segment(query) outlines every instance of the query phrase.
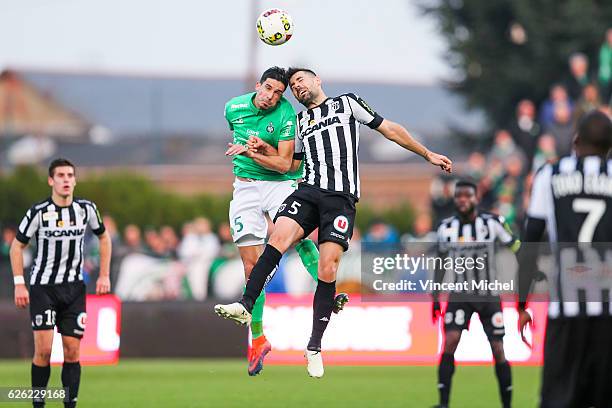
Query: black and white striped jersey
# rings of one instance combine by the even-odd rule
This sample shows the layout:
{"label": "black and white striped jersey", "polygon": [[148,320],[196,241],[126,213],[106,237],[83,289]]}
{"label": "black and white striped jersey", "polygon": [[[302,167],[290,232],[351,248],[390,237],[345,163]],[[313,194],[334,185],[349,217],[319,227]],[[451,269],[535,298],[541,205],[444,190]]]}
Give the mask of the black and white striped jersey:
{"label": "black and white striped jersey", "polygon": [[[546,221],[547,232],[555,254],[555,263],[553,272],[549,278],[550,291],[549,314],[550,318],[584,316],[598,316],[604,314],[612,314],[612,305],[610,301],[611,285],[608,266],[610,261],[606,248],[612,241],[612,160],[604,160],[597,156],[588,156],[579,158],[575,156],[562,157],[556,164],[547,164],[538,171],[534,178],[529,206],[527,212],[528,217]],[[599,271],[594,266],[592,256],[597,256],[604,266],[603,275],[598,276]]]}
{"label": "black and white striped jersey", "polygon": [[65,207],[61,207],[53,203],[53,199],[49,198],[35,205],[27,211],[18,228],[16,239],[25,244],[27,244],[33,236],[37,245],[37,251],[31,271],[30,285],[50,285],[83,280],[82,272],[84,241],[87,225],[97,235],[104,233],[105,228],[96,206],[93,202],[82,199],[74,199],[71,205]]}
{"label": "black and white striped jersey", "polygon": [[496,251],[495,244],[499,243],[516,251],[521,242],[516,238],[503,217],[488,212],[479,212],[472,222],[465,223],[456,215],[443,220],[437,230],[438,253],[441,257],[464,260],[470,258],[477,261],[466,263],[458,269],[455,265],[451,270],[445,272],[453,274],[455,283],[469,282],[468,289],[462,293],[471,293],[484,296],[497,295],[487,288],[471,290],[472,282],[480,282],[485,281],[492,282],[498,278],[496,268]]}
{"label": "black and white striped jersey", "polygon": [[359,168],[358,163],[359,137],[359,125],[363,124],[373,129],[379,127],[383,119],[359,97],[350,93],[331,98],[327,98],[321,105],[298,113],[298,124],[295,145],[295,158],[300,159],[305,158],[305,173],[303,182],[327,190],[346,193],[358,198],[360,194]]}

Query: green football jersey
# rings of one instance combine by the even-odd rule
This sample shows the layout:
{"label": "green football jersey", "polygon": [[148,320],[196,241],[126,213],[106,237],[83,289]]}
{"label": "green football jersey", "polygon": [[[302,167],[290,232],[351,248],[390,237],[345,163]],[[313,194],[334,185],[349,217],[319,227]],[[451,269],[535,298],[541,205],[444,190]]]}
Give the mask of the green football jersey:
{"label": "green football jersey", "polygon": [[[258,109],[253,102],[254,93],[250,93],[230,99],[225,106],[225,117],[233,134],[233,144],[245,144],[250,136],[257,136],[277,149],[280,141],[295,140],[295,125],[296,117],[295,110],[286,98],[282,97],[275,108],[264,110]],[[297,171],[284,174],[263,167],[250,158],[243,155],[236,155],[233,159],[233,171],[236,176],[260,180],[273,181],[295,180],[301,178],[303,173],[303,165]]]}

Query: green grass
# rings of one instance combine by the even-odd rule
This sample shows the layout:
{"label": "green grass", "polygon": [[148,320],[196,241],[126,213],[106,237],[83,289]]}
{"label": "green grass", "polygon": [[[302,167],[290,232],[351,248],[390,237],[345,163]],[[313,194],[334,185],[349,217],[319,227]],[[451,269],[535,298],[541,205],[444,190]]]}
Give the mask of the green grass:
{"label": "green grass", "polygon": [[[217,408],[328,407],[430,407],[437,402],[436,367],[401,366],[397,367],[352,367],[328,366],[324,378],[317,380],[309,378],[303,366],[268,366],[258,378],[247,377],[245,362],[236,360],[139,360],[123,359],[118,366],[84,367],[78,405],[83,408],[110,407],[130,408],[135,407],[213,407]],[[487,408],[500,406],[493,366],[458,366],[455,374],[451,398],[452,407]],[[536,407],[540,369],[531,367],[513,367],[514,392],[513,406],[523,408]],[[27,386],[29,382],[29,361],[0,360],[0,386]],[[53,366],[49,387],[60,386],[60,367]],[[2,407],[24,407],[29,405],[1,403]],[[58,403],[47,403],[49,407],[62,406]]]}

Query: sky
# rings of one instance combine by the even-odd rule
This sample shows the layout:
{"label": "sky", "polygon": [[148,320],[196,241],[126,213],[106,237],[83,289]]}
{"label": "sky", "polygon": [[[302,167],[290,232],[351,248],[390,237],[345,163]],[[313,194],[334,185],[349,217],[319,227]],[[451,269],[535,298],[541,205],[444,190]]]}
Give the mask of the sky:
{"label": "sky", "polygon": [[[252,71],[259,72],[272,65],[288,66],[293,65],[309,66],[326,79],[377,82],[398,82],[414,84],[430,84],[450,76],[450,71],[442,56],[445,46],[432,18],[420,15],[415,0],[225,0],[221,1],[189,0],[0,0],[0,68],[25,68],[152,75],[241,78]],[[254,38],[256,17],[260,12],[272,7],[287,10],[294,21],[294,35],[289,42],[280,46],[269,46]]]}

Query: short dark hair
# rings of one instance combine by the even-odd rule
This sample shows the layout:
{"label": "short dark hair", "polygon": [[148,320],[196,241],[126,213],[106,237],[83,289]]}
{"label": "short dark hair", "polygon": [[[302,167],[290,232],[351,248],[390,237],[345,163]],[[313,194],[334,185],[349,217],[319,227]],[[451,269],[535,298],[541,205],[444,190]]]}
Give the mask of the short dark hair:
{"label": "short dark hair", "polygon": [[585,144],[602,150],[602,153],[606,153],[612,146],[612,122],[606,114],[598,110],[594,110],[584,115],[580,121],[578,127],[578,136],[581,144]]}
{"label": "short dark hair", "polygon": [[266,81],[266,79],[270,78],[278,81],[282,83],[286,88],[288,84],[288,78],[286,70],[282,68],[277,66],[273,66],[265,70],[262,75],[259,82],[262,83]]}
{"label": "short dark hair", "polygon": [[56,158],[51,162],[49,166],[48,173],[49,177],[53,177],[55,169],[58,167],[68,166],[73,168],[73,170],[75,170],[75,166],[72,162],[65,158]]}
{"label": "short dark hair", "polygon": [[317,74],[312,70],[308,68],[298,67],[290,67],[287,71],[287,79],[290,80],[292,76],[299,72],[304,71],[302,72],[307,72],[313,75],[313,76],[317,76]]}
{"label": "short dark hair", "polygon": [[463,179],[465,180],[460,180],[456,182],[455,187],[455,191],[457,188],[464,187],[468,187],[473,189],[476,194],[478,190],[476,183],[472,181]]}

